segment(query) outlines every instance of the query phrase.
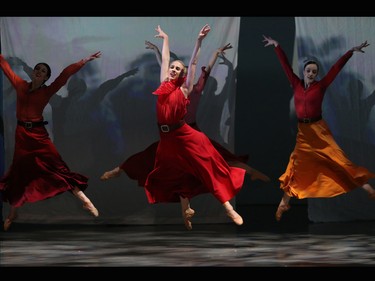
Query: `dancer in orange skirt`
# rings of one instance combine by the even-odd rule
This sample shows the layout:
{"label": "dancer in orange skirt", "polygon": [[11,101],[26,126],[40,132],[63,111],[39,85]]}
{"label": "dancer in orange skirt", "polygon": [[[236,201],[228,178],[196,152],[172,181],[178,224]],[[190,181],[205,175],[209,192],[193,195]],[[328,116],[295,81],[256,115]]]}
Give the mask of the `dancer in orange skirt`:
{"label": "dancer in orange skirt", "polygon": [[319,70],[318,62],[312,60],[305,63],[303,69],[303,79],[299,78],[294,72],[284,52],[278,42],[270,37],[264,36],[265,47],[273,45],[280,62],[293,89],[296,113],[298,120],[298,129],[295,148],[291,154],[286,170],[280,177],[280,186],[284,193],[275,215],[277,222],[281,219],[284,212],[290,209],[289,201],[292,196],[298,199],[308,198],[333,197],[348,192],[358,187],[362,187],[369,195],[370,199],[375,199],[375,190],[368,182],[370,178],[375,178],[375,174],[363,167],[353,164],[337,144],[326,122],[322,117],[322,104],[324,96],[326,90],[355,52],[365,53],[362,49],[370,45],[366,41],[361,44],[350,49],[332,66],[328,72],[320,81],[316,80]]}

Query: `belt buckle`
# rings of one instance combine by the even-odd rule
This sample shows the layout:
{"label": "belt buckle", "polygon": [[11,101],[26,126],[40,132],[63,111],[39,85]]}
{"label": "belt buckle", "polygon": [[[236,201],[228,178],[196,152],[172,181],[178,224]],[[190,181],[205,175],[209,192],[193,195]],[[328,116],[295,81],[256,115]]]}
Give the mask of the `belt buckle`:
{"label": "belt buckle", "polygon": [[32,127],[32,122],[24,122],[24,125],[26,129],[31,129]]}
{"label": "belt buckle", "polygon": [[303,118],[303,123],[310,123],[311,122],[311,118]]}
{"label": "belt buckle", "polygon": [[160,128],[162,132],[166,133],[170,131],[170,127],[167,125],[161,125]]}

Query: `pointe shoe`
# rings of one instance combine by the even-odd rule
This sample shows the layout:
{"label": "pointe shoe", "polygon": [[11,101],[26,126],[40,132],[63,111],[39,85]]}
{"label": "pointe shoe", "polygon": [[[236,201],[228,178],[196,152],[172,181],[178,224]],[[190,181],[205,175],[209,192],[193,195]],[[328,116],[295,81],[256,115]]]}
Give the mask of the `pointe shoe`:
{"label": "pointe shoe", "polygon": [[8,230],[10,227],[12,223],[12,220],[8,219],[7,218],[4,222],[4,223],[3,227],[4,231],[8,231]]}
{"label": "pointe shoe", "polygon": [[3,227],[4,231],[8,231],[8,230],[10,227],[12,223],[16,218],[16,215],[15,217],[11,218],[8,217],[4,222]]}
{"label": "pointe shoe", "polygon": [[259,171],[253,168],[252,167],[251,174],[251,180],[257,180],[257,179],[261,180],[265,182],[270,182],[270,178],[266,175]]}
{"label": "pointe shoe", "polygon": [[116,167],[116,168],[110,171],[106,171],[100,178],[100,180],[105,181],[112,178],[117,177],[119,177],[121,173],[121,171],[119,167]]}
{"label": "pointe shoe", "polygon": [[231,210],[226,212],[228,217],[231,218],[234,223],[238,225],[242,225],[243,224],[243,220],[241,216],[233,209]]}
{"label": "pointe shoe", "polygon": [[279,206],[276,212],[275,217],[277,221],[280,221],[282,216],[284,212],[288,211],[290,209],[290,205],[289,204],[287,205],[283,205]]}
{"label": "pointe shoe", "polygon": [[187,230],[192,230],[192,227],[191,218],[194,216],[195,212],[193,209],[189,208],[184,211],[183,210],[183,215],[185,226]]}
{"label": "pointe shoe", "polygon": [[88,203],[84,203],[83,208],[89,211],[93,216],[97,217],[99,216],[99,212],[98,211],[92,203],[93,202],[86,202]]}
{"label": "pointe shoe", "polygon": [[369,199],[374,200],[375,200],[375,192],[373,192],[368,195]]}

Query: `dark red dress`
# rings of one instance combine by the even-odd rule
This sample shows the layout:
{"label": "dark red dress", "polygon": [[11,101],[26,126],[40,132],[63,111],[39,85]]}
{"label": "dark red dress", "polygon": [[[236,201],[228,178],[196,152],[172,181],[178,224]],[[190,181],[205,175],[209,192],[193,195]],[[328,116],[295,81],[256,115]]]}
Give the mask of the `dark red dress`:
{"label": "dark red dress", "polygon": [[[18,124],[15,134],[15,145],[13,159],[12,163],[9,169],[0,180],[0,190],[3,196],[3,201],[8,203],[14,207],[19,207],[28,202],[34,202],[46,199],[77,187],[83,191],[87,188],[88,177],[77,173],[71,172],[67,165],[62,159],[51,140],[45,127],[41,126],[28,129]],[[43,121],[42,113],[50,98],[54,94],[67,82],[68,78],[79,70],[84,64],[82,61],[72,64],[64,69],[60,75],[48,86],[42,87],[33,91],[29,91],[31,83],[24,80],[14,73],[5,59],[0,54],[0,66],[7,77],[15,89],[17,94],[17,107],[16,111],[17,119],[21,121]],[[26,120],[25,117],[29,115],[30,119]]]}

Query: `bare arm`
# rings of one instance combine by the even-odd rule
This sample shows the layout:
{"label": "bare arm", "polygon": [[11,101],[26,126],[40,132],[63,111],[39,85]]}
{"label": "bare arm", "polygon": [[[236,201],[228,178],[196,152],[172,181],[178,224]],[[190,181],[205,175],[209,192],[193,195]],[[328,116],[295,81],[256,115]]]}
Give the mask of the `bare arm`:
{"label": "bare arm", "polygon": [[169,38],[167,34],[160,28],[160,25],[157,25],[159,26],[155,29],[158,33],[158,34],[154,36],[157,38],[162,38],[163,40],[161,67],[160,78],[160,82],[163,82],[168,76],[168,71],[170,60],[169,40]]}
{"label": "bare arm", "polygon": [[209,62],[209,63],[206,68],[206,72],[209,73],[210,73],[219,55],[225,55],[225,50],[233,48],[232,47],[230,43],[229,43],[221,47],[214,51]]}
{"label": "bare arm", "polygon": [[201,47],[202,41],[206,36],[209,32],[211,28],[207,23],[200,31],[190,60],[188,68],[187,76],[186,81],[182,86],[181,89],[185,96],[187,97],[191,92],[192,91],[195,77],[196,68]]}

